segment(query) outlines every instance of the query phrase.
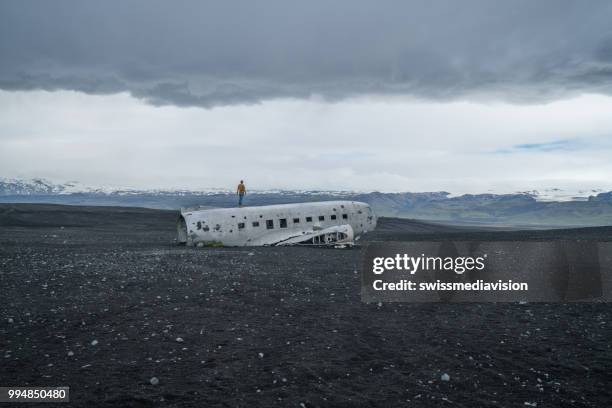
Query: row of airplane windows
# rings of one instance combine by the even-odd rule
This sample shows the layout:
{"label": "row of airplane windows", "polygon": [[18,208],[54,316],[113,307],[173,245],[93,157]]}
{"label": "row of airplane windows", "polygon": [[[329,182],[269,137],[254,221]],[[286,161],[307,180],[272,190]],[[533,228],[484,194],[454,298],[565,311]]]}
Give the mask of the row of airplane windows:
{"label": "row of airplane windows", "polygon": [[[279,228],[287,228],[287,219],[282,217],[279,221]],[[274,220],[268,219],[266,222],[266,229],[274,229]],[[244,229],[246,225],[243,221],[238,224],[238,230]],[[312,216],[305,217],[305,222],[309,223],[314,221]],[[294,225],[300,223],[300,219],[301,218],[297,217],[292,219]],[[252,224],[253,227],[259,227],[261,222],[257,221],[253,221]],[[320,221],[325,221],[325,216],[319,214],[318,219]],[[330,217],[331,220],[336,220],[337,218],[336,214],[332,214]],[[342,214],[342,219],[347,220],[348,218],[348,214]]]}

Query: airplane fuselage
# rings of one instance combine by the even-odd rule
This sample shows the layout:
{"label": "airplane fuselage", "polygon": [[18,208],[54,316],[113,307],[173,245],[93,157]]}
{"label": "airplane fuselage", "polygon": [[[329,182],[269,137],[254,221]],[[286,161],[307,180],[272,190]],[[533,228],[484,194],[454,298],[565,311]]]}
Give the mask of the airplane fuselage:
{"label": "airplane fuselage", "polygon": [[376,225],[376,217],[368,204],[354,201],[327,201],[234,208],[182,210],[177,227],[179,242],[189,245],[201,245],[215,243],[225,246],[303,245],[322,245],[351,244],[361,235],[374,229]]}

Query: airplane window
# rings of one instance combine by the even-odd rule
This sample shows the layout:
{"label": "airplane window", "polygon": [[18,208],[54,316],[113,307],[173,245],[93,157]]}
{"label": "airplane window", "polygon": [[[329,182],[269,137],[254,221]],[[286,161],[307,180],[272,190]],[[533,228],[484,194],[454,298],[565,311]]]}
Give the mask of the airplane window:
{"label": "airplane window", "polygon": [[344,219],[348,219],[348,215],[346,214],[342,214],[342,218]]}
{"label": "airplane window", "polygon": [[252,221],[252,226],[255,227],[259,227],[259,225],[260,225],[258,221],[254,221],[253,223]]}
{"label": "airplane window", "polygon": [[287,228],[287,219],[281,219],[279,220],[280,222],[280,228]]}
{"label": "airplane window", "polygon": [[293,218],[293,222],[294,224],[298,224],[300,221],[300,219],[298,218]]}
{"label": "airplane window", "polygon": [[266,220],[266,225],[267,229],[273,229],[274,227],[273,220]]}
{"label": "airplane window", "polygon": [[245,223],[241,222],[242,223],[238,223],[238,229],[241,230],[239,229],[244,229],[245,227]]}
{"label": "airplane window", "polygon": [[325,217],[324,216],[320,216],[318,217],[319,221],[324,221],[325,219]]}
{"label": "airplane window", "polygon": [[329,217],[333,220],[337,219],[336,218],[336,215],[334,214]]}
{"label": "airplane window", "polygon": [[312,222],[312,217],[306,217],[306,222]]}

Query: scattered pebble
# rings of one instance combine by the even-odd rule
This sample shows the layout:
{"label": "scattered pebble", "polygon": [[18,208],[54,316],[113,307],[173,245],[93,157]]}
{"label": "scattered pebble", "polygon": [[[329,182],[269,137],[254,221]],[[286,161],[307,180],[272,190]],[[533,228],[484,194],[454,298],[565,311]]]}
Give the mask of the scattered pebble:
{"label": "scattered pebble", "polygon": [[98,344],[98,340],[93,340],[91,343],[92,346],[96,346]]}
{"label": "scattered pebble", "polygon": [[441,380],[446,382],[449,381],[450,381],[450,376],[446,373],[445,373],[441,375]]}
{"label": "scattered pebble", "polygon": [[74,352],[72,351],[68,351],[67,355],[70,356],[74,356]]}
{"label": "scattered pebble", "polygon": [[157,377],[153,377],[148,381],[152,384],[150,385],[158,385],[159,383],[159,379]]}
{"label": "scattered pebble", "polygon": [[8,318],[7,321],[8,319],[8,323],[12,324],[14,322],[13,318]]}
{"label": "scattered pebble", "polygon": [[178,342],[184,342],[183,338],[179,337],[177,337],[176,340]]}
{"label": "scattered pebble", "polygon": [[260,352],[261,353],[258,353],[259,358],[263,358],[264,357],[264,353]]}

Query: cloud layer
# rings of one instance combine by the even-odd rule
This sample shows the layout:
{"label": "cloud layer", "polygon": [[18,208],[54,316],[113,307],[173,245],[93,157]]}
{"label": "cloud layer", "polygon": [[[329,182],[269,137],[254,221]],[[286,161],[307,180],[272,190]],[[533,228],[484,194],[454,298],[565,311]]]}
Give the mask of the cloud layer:
{"label": "cloud layer", "polygon": [[454,193],[511,192],[530,189],[559,188],[570,190],[597,188],[612,190],[612,114],[612,96],[588,95],[539,105],[489,104],[454,102],[393,101],[367,98],[349,99],[341,103],[295,100],[267,101],[257,105],[238,105],[208,109],[151,106],[126,94],[94,96],[76,92],[0,91],[0,177],[44,177],[56,181],[76,180],[92,186],[104,185],[143,188],[179,188],[200,189],[210,187],[233,189],[238,180],[245,179],[250,189],[312,189],[400,191],[448,191]]}
{"label": "cloud layer", "polygon": [[207,107],[260,102],[267,99],[322,97],[329,100],[375,94],[407,95],[433,100],[496,98],[514,102],[539,102],[585,93],[612,94],[612,1],[521,0],[500,2],[484,1],[320,1],[299,2],[273,1],[174,2],[128,1],[83,2],[79,1],[20,1],[0,3],[0,90],[75,90],[92,94],[111,94],[125,91],[152,104]]}

